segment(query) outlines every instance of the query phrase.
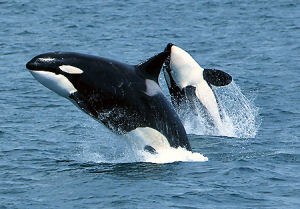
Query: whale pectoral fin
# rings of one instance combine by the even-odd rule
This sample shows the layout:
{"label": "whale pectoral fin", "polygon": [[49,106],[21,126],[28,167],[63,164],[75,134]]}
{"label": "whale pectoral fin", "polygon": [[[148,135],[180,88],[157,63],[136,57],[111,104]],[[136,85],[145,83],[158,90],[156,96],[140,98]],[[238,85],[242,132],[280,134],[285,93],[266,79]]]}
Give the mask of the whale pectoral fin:
{"label": "whale pectoral fin", "polygon": [[194,98],[196,97],[196,87],[190,85],[188,86],[187,86],[184,88],[183,89],[185,93],[186,97],[189,101],[190,103],[194,102]]}
{"label": "whale pectoral fin", "polygon": [[80,109],[89,115],[95,118],[99,117],[98,116],[98,113],[91,107],[84,102],[84,101],[77,92],[75,92],[69,95],[70,99],[72,99],[77,105]]}
{"label": "whale pectoral fin", "polygon": [[156,150],[151,146],[150,145],[146,145],[144,148],[144,150],[152,154],[158,154]]}
{"label": "whale pectoral fin", "polygon": [[232,79],[232,78],[229,74],[224,72],[220,70],[214,69],[204,69],[203,74],[203,78],[209,83],[215,86],[225,86],[231,83]]}
{"label": "whale pectoral fin", "polygon": [[198,116],[197,109],[197,104],[199,104],[195,98],[197,98],[196,93],[196,87],[189,85],[190,86],[186,86],[183,90],[185,94],[186,103],[190,109],[189,109],[191,112],[192,113],[196,116]]}
{"label": "whale pectoral fin", "polygon": [[169,52],[162,52],[158,54],[141,63],[137,65],[136,66],[137,71],[142,73],[146,78],[153,80],[157,83],[158,83],[158,78],[160,74],[162,66],[166,59],[169,55]]}

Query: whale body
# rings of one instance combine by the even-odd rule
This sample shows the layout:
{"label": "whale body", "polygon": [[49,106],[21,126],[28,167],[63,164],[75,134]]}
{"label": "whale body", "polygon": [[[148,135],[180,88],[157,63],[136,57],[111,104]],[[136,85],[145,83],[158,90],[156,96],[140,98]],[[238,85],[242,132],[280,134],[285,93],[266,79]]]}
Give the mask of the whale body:
{"label": "whale body", "polygon": [[[181,147],[192,150],[184,128],[177,114],[172,106],[162,92],[158,82],[158,78],[163,64],[169,52],[162,52],[154,56],[142,63],[137,65],[132,65],[126,64],[106,58],[71,52],[54,52],[39,55],[35,57],[26,64],[32,75],[42,84],[61,96],[66,98],[72,102],[84,112],[103,124],[114,133],[121,134],[125,134],[138,129],[152,130],[159,133],[166,139],[170,146],[175,148]],[[144,148],[152,153],[156,150],[149,144]]]}
{"label": "whale body", "polygon": [[204,69],[184,50],[170,43],[169,43],[165,50],[169,55],[166,59],[163,71],[171,97],[171,101],[176,110],[184,110],[197,115],[196,109],[198,104],[203,106],[210,122],[219,128],[222,121],[218,104],[218,102],[211,86],[211,85],[218,86],[225,86],[232,82],[232,77],[228,74],[220,70],[212,69]]}

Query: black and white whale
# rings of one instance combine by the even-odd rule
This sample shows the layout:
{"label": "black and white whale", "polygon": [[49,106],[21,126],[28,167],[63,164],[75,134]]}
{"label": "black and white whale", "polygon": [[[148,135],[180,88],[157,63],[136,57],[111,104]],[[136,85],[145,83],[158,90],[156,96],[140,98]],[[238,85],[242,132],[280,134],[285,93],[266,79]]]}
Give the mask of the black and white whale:
{"label": "black and white whale", "polygon": [[[181,147],[192,150],[184,128],[177,114],[162,92],[158,82],[158,78],[163,64],[169,52],[162,52],[138,65],[131,65],[100,57],[70,52],[56,52],[38,55],[26,64],[32,75],[42,84],[61,96],[70,100],[83,111],[95,119],[103,124],[112,131],[118,134],[125,134],[138,129],[145,130],[148,137],[152,130],[166,138],[170,146],[175,148]],[[151,144],[146,144],[145,149],[151,152],[156,152]]]}
{"label": "black and white whale", "polygon": [[200,103],[204,108],[210,122],[218,128],[221,128],[221,124],[222,122],[219,108],[217,100],[213,91],[210,85],[219,86],[225,86],[232,82],[232,77],[228,74],[220,70],[212,69],[204,69],[184,50],[170,43],[169,43],[164,51],[170,55],[166,60],[163,71],[170,94],[172,103],[175,107],[176,110],[182,110],[189,111],[195,114],[197,114],[195,110],[200,101]]}

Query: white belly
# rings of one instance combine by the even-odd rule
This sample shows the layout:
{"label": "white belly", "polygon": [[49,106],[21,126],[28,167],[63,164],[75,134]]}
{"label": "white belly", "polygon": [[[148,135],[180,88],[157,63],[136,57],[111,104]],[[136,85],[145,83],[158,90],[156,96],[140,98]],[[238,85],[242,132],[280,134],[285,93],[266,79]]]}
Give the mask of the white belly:
{"label": "white belly", "polygon": [[170,148],[169,142],[168,141],[165,136],[158,131],[152,128],[148,127],[142,127],[144,128],[139,127],[127,134],[129,138],[133,138],[132,139],[138,147],[140,149],[144,149],[145,146],[148,145],[152,146],[156,151],[163,150],[161,149],[166,149]]}
{"label": "white belly", "polygon": [[207,110],[209,114],[212,118],[215,124],[219,129],[221,125],[222,124],[219,111],[218,105],[214,94],[212,90],[209,86],[205,80],[204,80],[196,85],[195,84],[196,90],[196,95],[199,100]]}

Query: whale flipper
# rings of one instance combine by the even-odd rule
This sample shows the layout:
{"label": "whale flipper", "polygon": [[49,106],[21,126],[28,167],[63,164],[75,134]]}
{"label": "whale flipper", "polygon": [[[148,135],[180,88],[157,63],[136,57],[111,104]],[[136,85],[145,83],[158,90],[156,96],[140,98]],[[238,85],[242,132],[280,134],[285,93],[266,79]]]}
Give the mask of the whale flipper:
{"label": "whale flipper", "polygon": [[215,86],[225,86],[231,83],[232,79],[232,78],[229,74],[224,72],[220,70],[214,69],[204,69],[203,74],[203,78],[209,83]]}
{"label": "whale flipper", "polygon": [[144,150],[152,154],[158,154],[156,150],[151,146],[150,145],[146,145],[144,148]]}

